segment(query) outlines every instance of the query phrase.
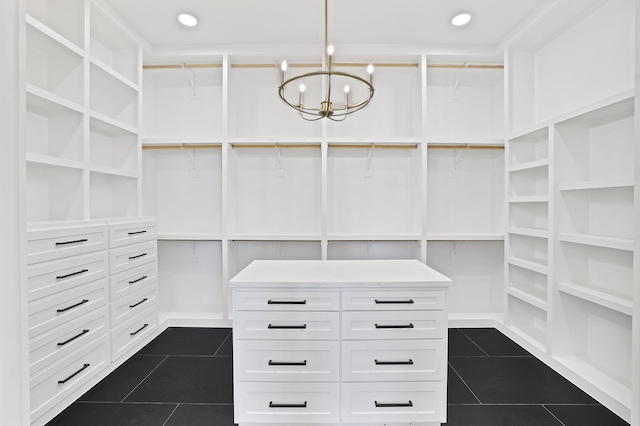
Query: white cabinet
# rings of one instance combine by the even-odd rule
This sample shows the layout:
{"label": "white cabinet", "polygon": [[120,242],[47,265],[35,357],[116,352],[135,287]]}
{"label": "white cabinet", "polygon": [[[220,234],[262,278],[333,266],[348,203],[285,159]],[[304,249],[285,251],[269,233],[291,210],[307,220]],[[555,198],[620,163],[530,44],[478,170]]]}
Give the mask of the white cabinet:
{"label": "white cabinet", "polygon": [[254,261],[231,280],[233,292],[235,421],[241,425],[260,424],[360,424],[379,425],[400,422],[429,426],[438,425],[446,421],[446,366],[447,328],[446,296],[449,279],[416,260],[348,261]]}

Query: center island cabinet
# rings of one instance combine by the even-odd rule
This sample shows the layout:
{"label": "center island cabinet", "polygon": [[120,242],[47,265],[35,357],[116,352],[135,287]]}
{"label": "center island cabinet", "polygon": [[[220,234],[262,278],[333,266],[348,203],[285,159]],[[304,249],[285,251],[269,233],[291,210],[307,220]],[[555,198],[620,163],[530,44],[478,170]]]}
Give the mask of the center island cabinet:
{"label": "center island cabinet", "polygon": [[230,280],[233,297],[234,394],[235,420],[240,426],[281,424],[302,425],[435,426],[446,422],[447,358],[447,310],[446,297],[450,279],[417,260],[296,260],[270,261],[256,260]]}

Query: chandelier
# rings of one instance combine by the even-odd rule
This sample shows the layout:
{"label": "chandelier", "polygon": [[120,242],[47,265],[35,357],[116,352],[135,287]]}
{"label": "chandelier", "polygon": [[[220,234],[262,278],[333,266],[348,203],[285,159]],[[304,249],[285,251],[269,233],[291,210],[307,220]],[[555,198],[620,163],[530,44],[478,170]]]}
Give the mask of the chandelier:
{"label": "chandelier", "polygon": [[[374,88],[372,83],[373,73],[373,64],[369,63],[367,67],[368,79],[349,73],[333,70],[333,62],[334,46],[328,42],[328,0],[325,0],[325,50],[322,70],[303,74],[286,79],[285,75],[288,66],[285,59],[281,64],[281,83],[279,87],[279,95],[282,100],[291,107],[299,111],[301,117],[308,121],[315,121],[324,118],[328,118],[334,121],[343,121],[348,115],[365,107],[370,101],[374,93]],[[321,91],[318,103],[316,99],[310,103],[305,103],[305,92],[307,88],[304,82],[311,82],[320,87]],[[352,90],[351,85],[364,88],[364,95],[357,99],[351,99],[350,94]],[[337,85],[345,82],[343,89],[343,99],[337,100],[332,86]],[[297,91],[292,88],[296,83],[300,83]]]}

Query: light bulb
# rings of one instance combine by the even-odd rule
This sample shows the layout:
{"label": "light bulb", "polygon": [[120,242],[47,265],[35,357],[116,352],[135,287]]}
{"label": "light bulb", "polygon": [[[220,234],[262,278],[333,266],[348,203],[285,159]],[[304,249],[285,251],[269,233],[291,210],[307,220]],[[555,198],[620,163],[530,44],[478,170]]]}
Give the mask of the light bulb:
{"label": "light bulb", "polygon": [[197,25],[198,21],[198,19],[192,14],[188,13],[184,12],[186,13],[181,13],[178,15],[178,19],[180,23],[184,25],[189,27],[193,27]]}
{"label": "light bulb", "polygon": [[452,21],[451,21],[454,26],[461,26],[465,25],[470,22],[471,18],[471,14],[469,13],[460,13],[452,18]]}
{"label": "light bulb", "polygon": [[346,94],[348,94],[350,90],[350,89],[349,85],[345,85],[344,88],[345,95]]}
{"label": "light bulb", "polygon": [[299,89],[300,93],[304,93],[306,89],[306,88],[304,84],[300,84]]}
{"label": "light bulb", "polygon": [[286,60],[283,60],[281,64],[281,69],[284,73],[287,69],[287,65],[288,67]]}
{"label": "light bulb", "polygon": [[374,69],[374,67],[372,63],[369,63],[368,67],[367,65],[367,72],[370,76],[373,73]]}
{"label": "light bulb", "polygon": [[333,44],[329,44],[327,48],[327,54],[330,56],[332,56],[334,52],[334,48]]}

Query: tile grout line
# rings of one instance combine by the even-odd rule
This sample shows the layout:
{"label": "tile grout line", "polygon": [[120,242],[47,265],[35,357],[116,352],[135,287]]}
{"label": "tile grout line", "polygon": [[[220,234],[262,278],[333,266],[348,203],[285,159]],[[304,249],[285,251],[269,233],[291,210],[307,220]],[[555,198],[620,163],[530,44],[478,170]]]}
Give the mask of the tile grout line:
{"label": "tile grout line", "polygon": [[162,425],[162,426],[166,426],[168,421],[169,421],[180,405],[179,402],[174,409],[170,414],[163,424]]}
{"label": "tile grout line", "polygon": [[560,423],[560,425],[565,426],[566,426],[564,422],[563,422],[553,413],[549,410],[545,404],[541,404],[544,409]]}
{"label": "tile grout line", "polygon": [[481,352],[485,354],[485,356],[490,357],[490,355],[485,351],[470,337],[462,330],[464,329],[458,329],[463,335],[477,347],[481,350]]}
{"label": "tile grout line", "polygon": [[219,347],[213,355],[214,358],[221,349],[232,334],[231,330]]}
{"label": "tile grout line", "polygon": [[450,362],[447,362],[447,363],[451,368],[453,371],[460,379],[463,383],[476,399],[481,406],[482,404],[482,403],[475,393],[469,386],[466,382],[460,375]]}
{"label": "tile grout line", "polygon": [[165,356],[165,358],[150,372],[126,395],[120,402],[124,402],[144,381],[161,365],[168,359],[168,356]]}

